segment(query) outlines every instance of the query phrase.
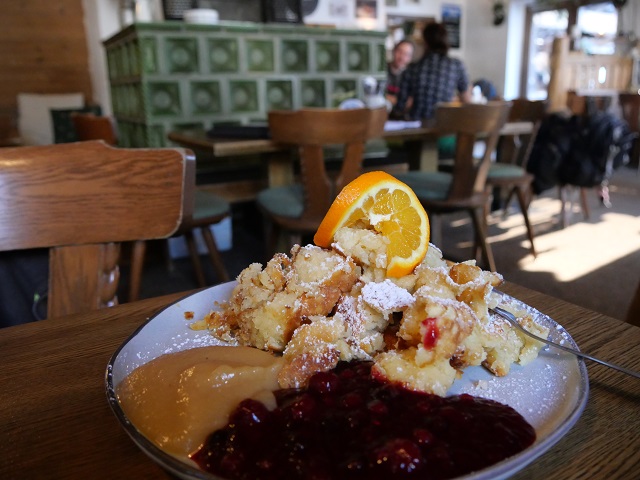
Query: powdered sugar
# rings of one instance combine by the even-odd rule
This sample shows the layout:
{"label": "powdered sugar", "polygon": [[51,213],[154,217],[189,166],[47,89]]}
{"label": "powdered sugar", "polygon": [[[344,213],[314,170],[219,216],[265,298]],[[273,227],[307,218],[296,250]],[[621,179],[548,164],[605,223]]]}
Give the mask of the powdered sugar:
{"label": "powdered sugar", "polygon": [[411,294],[406,290],[398,286],[388,279],[381,282],[371,282],[366,284],[362,289],[362,297],[365,302],[375,309],[382,313],[402,311],[405,308],[413,304],[415,300]]}

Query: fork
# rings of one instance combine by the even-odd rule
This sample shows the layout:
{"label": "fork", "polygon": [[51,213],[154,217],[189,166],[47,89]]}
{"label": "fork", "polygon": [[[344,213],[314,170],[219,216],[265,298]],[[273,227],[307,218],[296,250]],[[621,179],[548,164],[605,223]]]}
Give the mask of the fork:
{"label": "fork", "polygon": [[566,352],[573,354],[578,357],[587,359],[601,364],[629,375],[640,379],[640,373],[630,369],[611,363],[590,355],[543,338],[536,335],[530,332],[520,325],[515,316],[511,313],[499,307],[494,307],[489,309],[492,312],[498,315],[508,321],[516,328],[525,334],[541,342]]}

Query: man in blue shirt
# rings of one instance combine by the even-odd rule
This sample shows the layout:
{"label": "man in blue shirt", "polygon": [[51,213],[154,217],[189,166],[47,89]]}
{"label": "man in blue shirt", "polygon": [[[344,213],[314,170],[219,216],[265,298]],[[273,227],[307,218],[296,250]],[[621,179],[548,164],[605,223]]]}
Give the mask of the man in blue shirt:
{"label": "man in blue shirt", "polygon": [[430,119],[434,116],[437,103],[457,100],[467,103],[471,101],[471,95],[467,73],[464,66],[460,60],[448,56],[449,47],[446,28],[440,23],[428,23],[423,30],[423,36],[425,44],[425,53],[421,59],[407,67],[402,77],[396,108],[407,113],[407,119],[412,120]]}

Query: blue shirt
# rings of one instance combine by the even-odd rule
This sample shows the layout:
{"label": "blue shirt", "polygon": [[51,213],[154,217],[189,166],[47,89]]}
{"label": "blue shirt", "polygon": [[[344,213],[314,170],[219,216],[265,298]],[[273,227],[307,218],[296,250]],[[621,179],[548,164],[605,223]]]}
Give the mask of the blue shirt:
{"label": "blue shirt", "polygon": [[434,117],[436,104],[442,102],[449,102],[453,100],[456,93],[461,93],[467,90],[469,86],[468,77],[464,66],[460,60],[436,53],[428,53],[423,58],[407,67],[401,79],[397,105],[397,110],[404,110],[407,100],[413,96],[413,104],[408,114],[408,118],[412,120],[429,119]]}

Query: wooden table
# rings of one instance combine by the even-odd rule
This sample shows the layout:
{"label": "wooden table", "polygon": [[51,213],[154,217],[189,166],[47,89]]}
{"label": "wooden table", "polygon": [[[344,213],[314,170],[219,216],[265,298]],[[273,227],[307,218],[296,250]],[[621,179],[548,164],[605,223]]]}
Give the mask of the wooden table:
{"label": "wooden table", "polygon": [[[268,186],[279,186],[294,183],[293,162],[290,154],[290,146],[278,143],[269,139],[244,139],[212,138],[203,133],[192,133],[170,132],[167,139],[181,146],[195,150],[205,150],[213,153],[214,158],[240,157],[251,155],[264,155],[268,164]],[[416,128],[410,128],[395,130],[385,130],[381,138],[387,140],[405,142],[409,156],[409,168],[413,170],[435,171],[437,167],[437,148],[436,141],[438,134],[432,123]],[[508,122],[501,131],[503,136],[525,135],[531,133],[533,126],[532,122]]]}
{"label": "wooden table", "polygon": [[[156,479],[169,477],[136,447],[119,424],[107,404],[104,381],[106,364],[117,348],[145,319],[182,295],[176,294],[127,304],[104,310],[7,328],[0,331],[0,479],[64,478],[95,479]],[[513,477],[517,479],[636,479],[640,470],[640,381],[597,364],[589,363],[590,393],[585,411],[574,427],[549,451]],[[549,315],[568,329],[582,349],[630,368],[640,369],[640,328],[507,282],[501,289]]]}

